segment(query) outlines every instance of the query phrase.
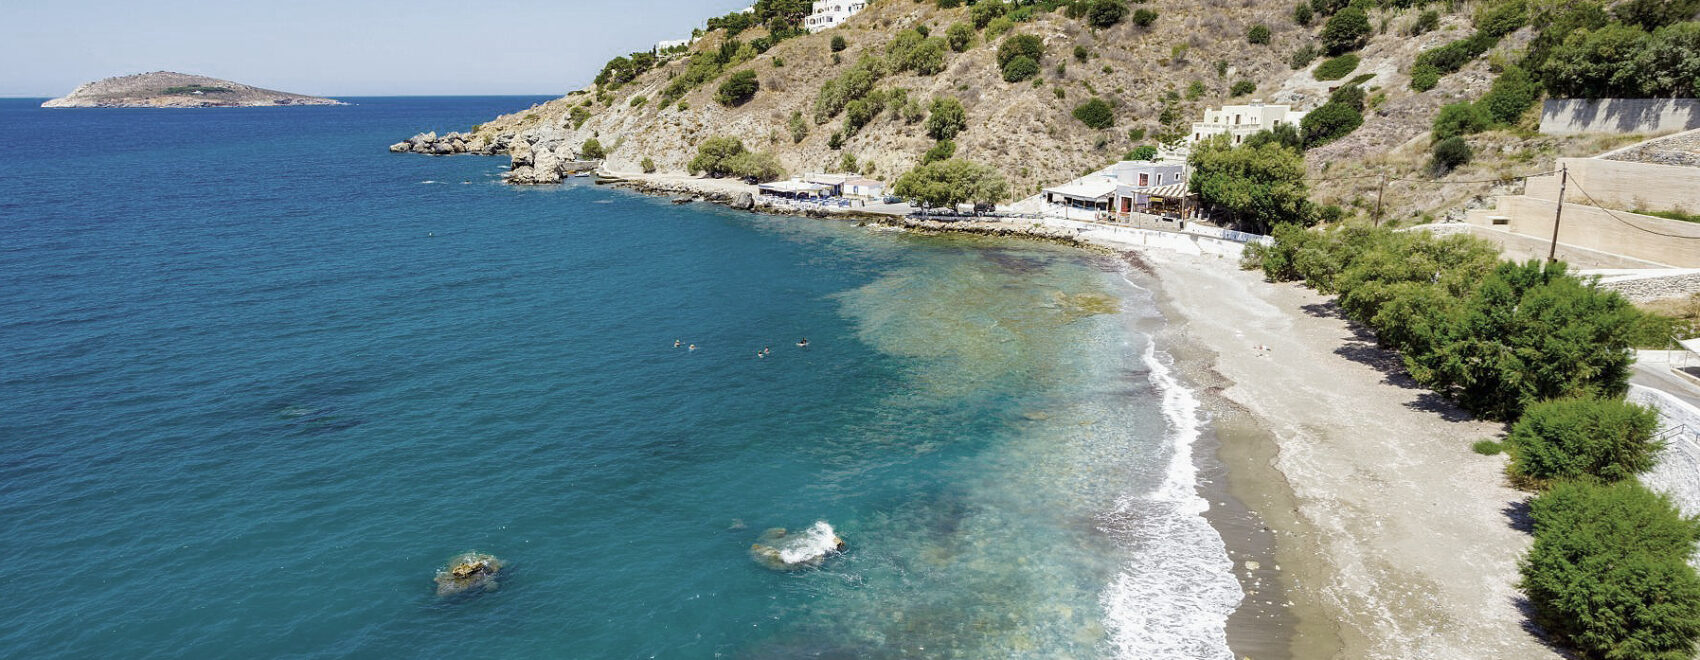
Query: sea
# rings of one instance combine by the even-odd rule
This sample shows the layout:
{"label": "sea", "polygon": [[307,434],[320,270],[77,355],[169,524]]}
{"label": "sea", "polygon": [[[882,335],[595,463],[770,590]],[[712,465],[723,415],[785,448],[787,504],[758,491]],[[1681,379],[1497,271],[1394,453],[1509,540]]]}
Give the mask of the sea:
{"label": "sea", "polygon": [[[1036,242],[915,235],[849,221],[766,216],[599,187],[584,179],[527,189],[501,184],[506,158],[391,155],[386,146],[422,130],[458,130],[544,98],[354,98],[350,107],[193,110],[40,110],[40,100],[0,99],[0,555],[8,585],[0,606],[0,658],[132,658],[1230,658],[1224,623],[1242,597],[1220,535],[1206,523],[1193,456],[1206,419],[1157,337],[1165,325],[1151,291],[1115,257]],[[476,588],[439,596],[434,576],[467,550],[499,557],[501,572]],[[776,568],[751,547],[780,537],[780,528],[803,564]]]}

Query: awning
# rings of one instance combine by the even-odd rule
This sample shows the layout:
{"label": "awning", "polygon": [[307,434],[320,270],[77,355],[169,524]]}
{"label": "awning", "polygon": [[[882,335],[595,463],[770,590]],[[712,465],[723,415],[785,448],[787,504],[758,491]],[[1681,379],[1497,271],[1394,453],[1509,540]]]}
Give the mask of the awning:
{"label": "awning", "polygon": [[761,184],[758,188],[762,191],[786,194],[819,193],[825,192],[829,187],[823,185],[798,181],[781,181]]}
{"label": "awning", "polygon": [[1184,198],[1187,194],[1187,183],[1176,183],[1157,187],[1142,189],[1135,191],[1149,196],[1168,199],[1171,198]]}
{"label": "awning", "polygon": [[1680,340],[1678,343],[1684,348],[1691,352],[1700,353],[1700,337],[1686,340]]}
{"label": "awning", "polygon": [[1044,189],[1045,193],[1085,200],[1103,200],[1116,192],[1117,184],[1114,180],[1083,180],[1057,187]]}

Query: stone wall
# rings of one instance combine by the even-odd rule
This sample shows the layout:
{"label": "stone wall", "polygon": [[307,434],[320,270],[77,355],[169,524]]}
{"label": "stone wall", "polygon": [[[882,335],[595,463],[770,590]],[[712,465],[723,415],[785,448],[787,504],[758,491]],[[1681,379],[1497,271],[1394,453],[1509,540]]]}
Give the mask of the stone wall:
{"label": "stone wall", "polygon": [[1540,129],[1541,133],[1551,135],[1567,135],[1581,133],[1658,133],[1700,128],[1700,99],[1557,99],[1544,101]]}
{"label": "stone wall", "polygon": [[[1565,192],[1565,201],[1573,203],[1589,203],[1588,194],[1600,205],[1615,209],[1700,212],[1700,168],[1586,158],[1560,158],[1557,165],[1567,169],[1570,183]],[[1532,177],[1527,180],[1525,195],[1544,200],[1556,200],[1560,176],[1556,175]]]}
{"label": "stone wall", "polygon": [[[1700,223],[1689,223],[1619,211],[1608,212],[1597,207],[1565,203],[1558,240],[1562,243],[1629,257],[1671,267],[1700,268]],[[1543,239],[1551,239],[1556,208],[1553,201],[1527,196],[1498,197],[1498,208],[1471,210],[1465,220],[1471,224],[1495,228]],[[1495,225],[1492,219],[1497,216],[1508,218],[1508,224]],[[1637,230],[1634,226],[1656,231],[1660,234]]]}

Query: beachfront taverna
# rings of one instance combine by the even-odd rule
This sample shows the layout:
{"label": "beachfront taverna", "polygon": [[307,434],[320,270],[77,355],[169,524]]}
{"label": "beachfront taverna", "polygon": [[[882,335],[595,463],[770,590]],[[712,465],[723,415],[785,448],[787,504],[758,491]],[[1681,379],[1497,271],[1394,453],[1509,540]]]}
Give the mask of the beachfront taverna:
{"label": "beachfront taverna", "polygon": [[1254,99],[1247,105],[1229,105],[1217,110],[1206,110],[1204,121],[1192,123],[1191,143],[1195,144],[1216,135],[1227,134],[1231,136],[1231,142],[1237,145],[1252,134],[1286,124],[1297,126],[1306,113],[1294,110],[1288,105],[1266,105],[1260,100]]}
{"label": "beachfront taverna", "polygon": [[1048,213],[1071,219],[1088,220],[1124,218],[1134,213],[1165,214],[1182,214],[1187,193],[1186,166],[1181,161],[1122,161],[1062,185],[1044,189],[1041,193]]}
{"label": "beachfront taverna", "polygon": [[864,0],[818,0],[813,3],[813,9],[811,13],[804,21],[804,25],[811,34],[832,28],[837,26],[866,7],[868,3]]}

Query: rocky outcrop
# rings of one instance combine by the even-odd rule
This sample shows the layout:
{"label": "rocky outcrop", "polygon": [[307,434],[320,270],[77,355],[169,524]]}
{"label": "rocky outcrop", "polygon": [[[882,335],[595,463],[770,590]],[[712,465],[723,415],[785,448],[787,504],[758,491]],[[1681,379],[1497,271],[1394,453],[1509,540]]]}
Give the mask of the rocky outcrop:
{"label": "rocky outcrop", "polygon": [[453,132],[440,136],[433,132],[417,134],[407,140],[391,145],[388,149],[394,153],[411,153],[429,155],[451,155],[462,154],[495,155],[507,152],[512,137],[507,135],[485,136],[459,132]]}
{"label": "rocky outcrop", "polygon": [[844,553],[846,545],[842,538],[838,537],[831,525],[823,521],[818,521],[800,533],[790,533],[784,528],[768,529],[750,549],[752,559],[772,570],[787,571],[818,567],[830,556]]}
{"label": "rocky outcrop", "polygon": [[755,207],[754,197],[749,193],[740,193],[735,196],[730,205],[734,210],[751,210]]}
{"label": "rocky outcrop", "polygon": [[45,108],[196,108],[309,106],[347,105],[341,101],[260,88],[235,82],[202,76],[161,71],[110,78],[81,85],[64,97],[50,100],[41,105]]}
{"label": "rocky outcrop", "polygon": [[495,578],[505,563],[492,555],[470,551],[453,558],[445,568],[439,569],[435,576],[436,592],[439,597],[450,596],[474,590],[494,590],[497,586]]}

